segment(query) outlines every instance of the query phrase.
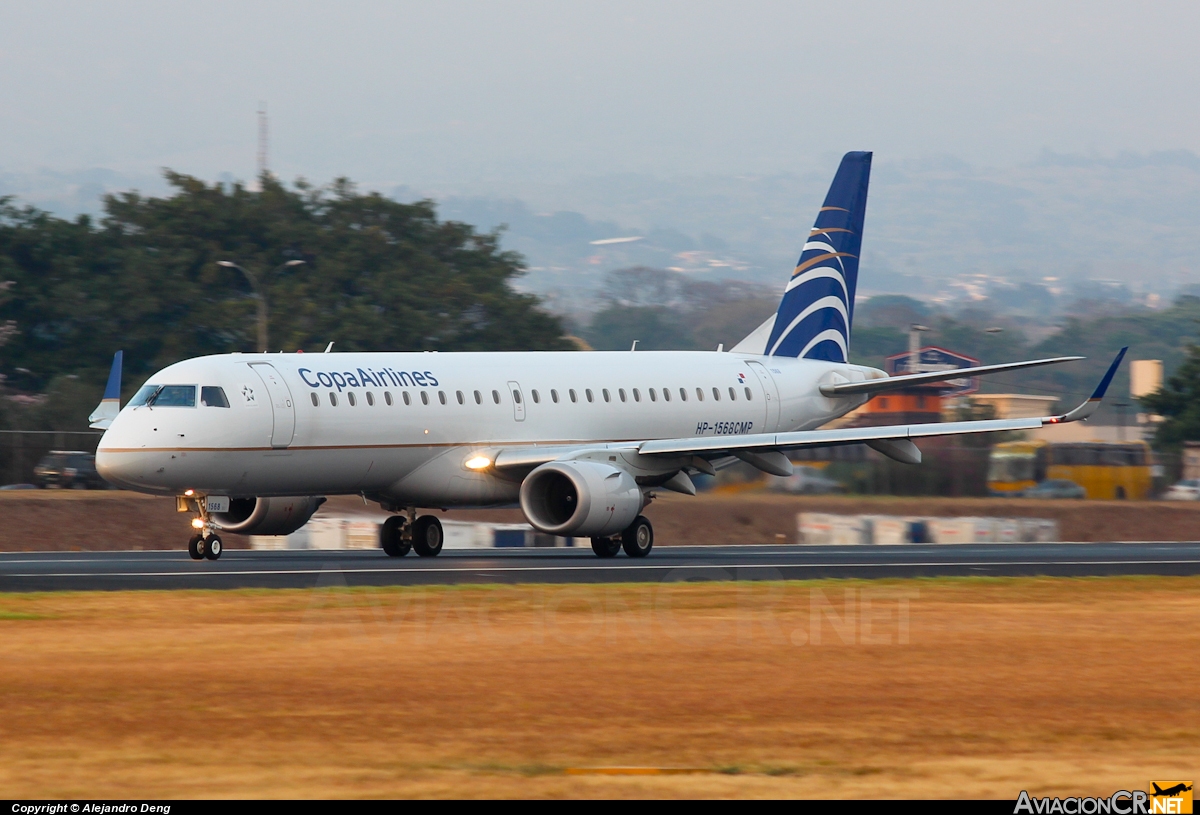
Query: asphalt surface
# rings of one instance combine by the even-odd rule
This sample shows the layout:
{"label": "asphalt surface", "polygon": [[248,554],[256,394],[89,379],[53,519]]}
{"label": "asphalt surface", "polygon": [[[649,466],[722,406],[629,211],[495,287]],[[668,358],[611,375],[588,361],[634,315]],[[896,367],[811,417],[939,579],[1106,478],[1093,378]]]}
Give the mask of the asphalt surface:
{"label": "asphalt surface", "polygon": [[389,558],[379,551],[261,551],[227,550],[219,561],[192,561],[185,552],[0,553],[0,591],[165,589],[302,588],[348,585],[376,586],[463,583],[580,583],[951,576],[1008,576],[1189,575],[1200,574],[1200,542],[1182,543],[1134,543],[860,546],[689,546],[656,548],[646,559],[598,559],[589,549],[481,550],[444,551],[438,558]]}

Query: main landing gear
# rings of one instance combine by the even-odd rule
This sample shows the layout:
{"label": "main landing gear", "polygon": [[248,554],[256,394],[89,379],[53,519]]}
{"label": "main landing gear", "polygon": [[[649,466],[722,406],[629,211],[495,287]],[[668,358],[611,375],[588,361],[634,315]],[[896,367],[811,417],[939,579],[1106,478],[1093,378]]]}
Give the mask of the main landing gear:
{"label": "main landing gear", "polygon": [[645,517],[639,515],[630,526],[618,535],[604,538],[592,537],[591,544],[594,552],[598,557],[605,558],[615,557],[622,548],[629,557],[644,557],[649,554],[653,546],[653,529],[649,520]]}
{"label": "main landing gear", "polygon": [[444,540],[444,532],[439,519],[432,515],[415,516],[415,508],[409,508],[407,516],[393,516],[387,519],[380,530],[380,544],[385,553],[391,557],[402,557],[412,550],[422,557],[435,557],[442,551]]}

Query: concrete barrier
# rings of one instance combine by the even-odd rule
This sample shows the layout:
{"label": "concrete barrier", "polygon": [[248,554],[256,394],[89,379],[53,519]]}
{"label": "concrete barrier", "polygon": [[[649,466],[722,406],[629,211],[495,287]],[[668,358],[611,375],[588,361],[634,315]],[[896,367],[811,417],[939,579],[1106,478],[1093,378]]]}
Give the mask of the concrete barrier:
{"label": "concrete barrier", "polygon": [[797,520],[798,542],[811,545],[827,545],[832,543],[832,537],[833,519],[839,516],[825,513],[803,512],[797,514]]}
{"label": "concrete barrier", "polygon": [[875,515],[870,517],[871,521],[872,543],[876,545],[897,545],[929,542],[928,524],[930,519],[921,517]]}
{"label": "concrete barrier", "polygon": [[917,543],[959,544],[980,543],[1052,542],[1059,540],[1058,524],[1055,520],[1036,518],[1001,518],[966,516],[960,517],[933,517],[866,515],[843,515],[803,512],[797,514],[798,541],[808,545],[899,545]]}

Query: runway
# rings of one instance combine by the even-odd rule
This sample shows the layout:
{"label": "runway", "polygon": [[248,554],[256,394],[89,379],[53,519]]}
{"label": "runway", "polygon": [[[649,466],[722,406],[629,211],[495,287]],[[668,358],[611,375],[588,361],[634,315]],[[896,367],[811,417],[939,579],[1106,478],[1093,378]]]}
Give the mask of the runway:
{"label": "runway", "polygon": [[338,585],[371,586],[482,583],[584,583],[960,576],[1011,576],[1200,575],[1200,542],[1170,543],[1005,544],[873,546],[685,546],[656,548],[646,559],[636,560],[622,555],[606,561],[595,557],[589,549],[481,550],[446,551],[436,558],[388,558],[380,551],[261,551],[227,550],[219,561],[192,561],[185,552],[0,553],[0,591],[171,589],[306,588]]}

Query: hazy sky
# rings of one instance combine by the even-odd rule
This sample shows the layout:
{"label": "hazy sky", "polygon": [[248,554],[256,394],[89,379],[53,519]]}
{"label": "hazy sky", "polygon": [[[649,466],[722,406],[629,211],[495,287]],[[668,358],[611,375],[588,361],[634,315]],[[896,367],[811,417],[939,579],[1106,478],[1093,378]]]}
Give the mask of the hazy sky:
{"label": "hazy sky", "polygon": [[1004,165],[1033,159],[1042,149],[1087,154],[1184,149],[1200,152],[1200,2],[845,2],[580,2],[220,2],[71,2],[5,0],[0,9],[0,170],[110,168],[129,174],[168,166],[212,178],[225,170],[243,178],[253,175],[258,101],[270,105],[272,168],[287,179],[300,173],[319,182],[343,174],[368,183],[465,184],[514,178],[545,180],[627,171],[663,174],[752,173],[810,169],[849,149],[870,149],[893,160],[952,153],[974,163]]}

